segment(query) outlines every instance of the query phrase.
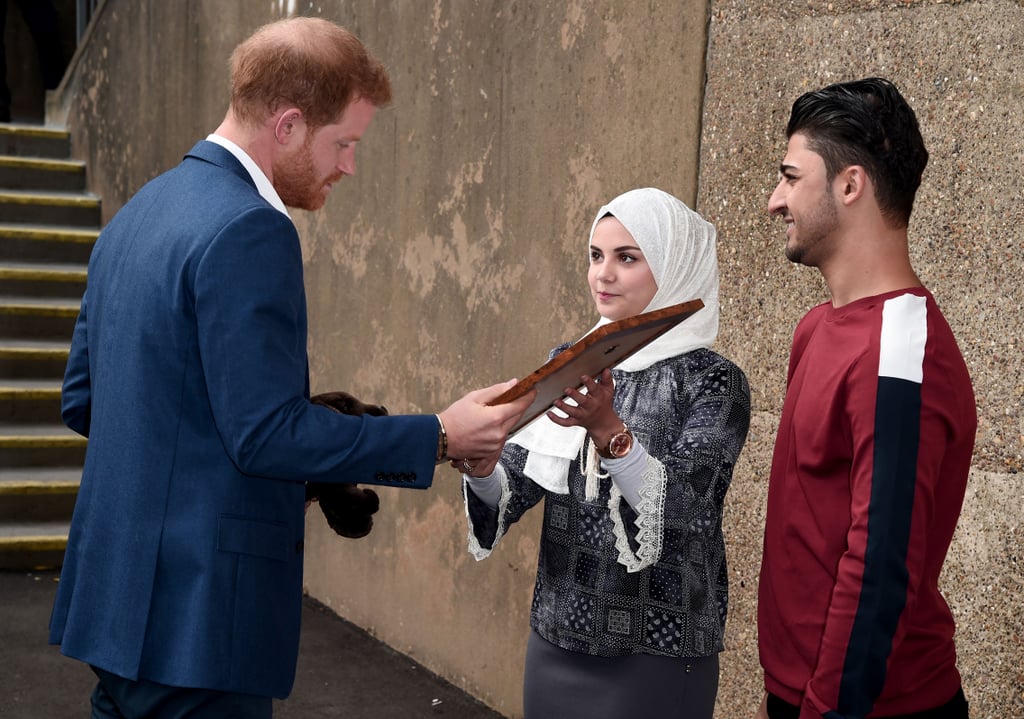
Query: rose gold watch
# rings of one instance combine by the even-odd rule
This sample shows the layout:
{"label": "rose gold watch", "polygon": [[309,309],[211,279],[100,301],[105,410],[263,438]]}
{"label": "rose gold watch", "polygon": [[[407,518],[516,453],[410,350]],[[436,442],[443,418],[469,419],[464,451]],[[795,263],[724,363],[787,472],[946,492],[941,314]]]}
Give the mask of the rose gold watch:
{"label": "rose gold watch", "polygon": [[608,459],[618,459],[627,455],[631,450],[633,446],[633,436],[627,425],[624,422],[622,430],[613,435],[609,441],[608,445],[604,448],[597,449],[597,453],[602,457]]}

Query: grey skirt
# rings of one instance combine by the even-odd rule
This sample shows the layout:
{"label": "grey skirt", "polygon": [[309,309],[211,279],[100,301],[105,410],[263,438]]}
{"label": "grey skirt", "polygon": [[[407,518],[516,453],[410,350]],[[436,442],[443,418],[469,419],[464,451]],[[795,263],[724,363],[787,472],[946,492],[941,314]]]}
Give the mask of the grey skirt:
{"label": "grey skirt", "polygon": [[640,654],[609,658],[587,655],[560,649],[532,631],[528,641],[524,680],[524,719],[636,719],[712,719],[717,694],[719,674],[719,655],[695,658],[679,658]]}

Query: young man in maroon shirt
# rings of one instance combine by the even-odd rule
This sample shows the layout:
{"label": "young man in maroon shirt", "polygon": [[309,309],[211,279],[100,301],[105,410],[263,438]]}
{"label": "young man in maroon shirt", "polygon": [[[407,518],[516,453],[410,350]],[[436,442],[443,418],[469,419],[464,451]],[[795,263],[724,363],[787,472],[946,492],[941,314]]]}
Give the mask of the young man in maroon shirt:
{"label": "young man in maroon shirt", "polygon": [[786,223],[786,257],[795,262],[820,269],[832,300],[812,309],[796,327],[788,373],[788,384],[771,468],[758,612],[760,658],[767,692],[756,719],[858,719],[868,716],[925,719],[964,719],[969,714],[956,665],[953,616],[936,586],[963,502],[977,423],[972,383],[955,339],[932,296],[914,272],[909,259],[907,229],[914,198],[928,158],[915,115],[897,89],[887,80],[872,78],[834,85],[803,95],[794,104],[787,129],[788,149],[767,209]]}

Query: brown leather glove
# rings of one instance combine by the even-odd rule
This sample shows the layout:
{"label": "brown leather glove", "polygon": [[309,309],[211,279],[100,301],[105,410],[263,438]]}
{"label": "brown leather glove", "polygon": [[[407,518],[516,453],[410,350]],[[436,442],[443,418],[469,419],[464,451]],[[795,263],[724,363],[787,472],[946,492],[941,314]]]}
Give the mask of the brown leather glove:
{"label": "brown leather glove", "polygon": [[384,416],[389,414],[385,406],[364,403],[349,393],[342,391],[335,391],[316,394],[309,399],[312,403],[328,407],[336,412],[347,415],[360,416],[365,414],[373,416]]}
{"label": "brown leather glove", "polygon": [[[369,534],[373,524],[372,515],[379,510],[379,496],[372,490],[362,488],[354,484],[324,483],[309,482],[306,486],[306,501],[317,501],[330,527],[339,535],[350,538],[360,538]],[[329,408],[336,412],[356,416],[366,414],[377,416],[388,415],[387,409],[383,406],[364,403],[347,392],[338,391],[314,395],[309,401]]]}

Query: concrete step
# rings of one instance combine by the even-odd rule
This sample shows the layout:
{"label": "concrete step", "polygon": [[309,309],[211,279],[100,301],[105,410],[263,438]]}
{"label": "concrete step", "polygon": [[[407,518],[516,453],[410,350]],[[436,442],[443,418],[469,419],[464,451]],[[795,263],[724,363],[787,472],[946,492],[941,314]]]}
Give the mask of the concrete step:
{"label": "concrete step", "polygon": [[27,157],[66,158],[70,157],[70,135],[66,130],[14,123],[0,124],[0,154]]}
{"label": "concrete step", "polygon": [[33,380],[0,378],[0,422],[24,424],[55,424],[61,422],[61,380]]}
{"label": "concrete step", "polygon": [[85,190],[85,164],[79,161],[29,157],[21,157],[0,155],[0,187],[13,190],[74,191],[81,192]]}
{"label": "concrete step", "polygon": [[88,258],[99,233],[101,200],[85,191],[86,165],[70,159],[70,137],[65,131],[35,126],[0,125],[0,569],[56,568],[62,565],[70,522],[78,492],[87,440],[68,429],[60,419],[61,386],[73,329],[85,287]]}
{"label": "concrete step", "polygon": [[17,379],[51,379],[60,380],[63,376],[69,353],[69,340],[31,340],[7,338],[0,338],[0,378]]}
{"label": "concrete step", "polygon": [[55,520],[42,522],[0,522],[0,569],[39,569],[60,567],[62,563],[70,526],[70,521]]}
{"label": "concrete step", "polygon": [[0,223],[40,223],[64,225],[81,228],[94,228],[99,226],[101,218],[99,197],[86,193],[0,190]]}
{"label": "concrete step", "polygon": [[99,234],[99,230],[94,228],[77,228],[49,224],[41,225],[18,223],[0,223],[0,259],[4,260],[34,262],[56,262],[86,264],[94,244]]}
{"label": "concrete step", "polygon": [[87,440],[62,424],[38,424],[5,422],[0,424],[0,467],[7,469],[16,469],[30,467],[83,467]]}
{"label": "concrete step", "polygon": [[8,422],[0,422],[0,446],[40,446],[44,445],[53,446],[85,446],[85,439],[62,424],[50,427]]}
{"label": "concrete step", "polygon": [[27,467],[25,468],[0,468],[0,496],[29,495],[77,494],[81,479],[82,467]]}
{"label": "concrete step", "polygon": [[10,261],[0,261],[0,296],[13,295],[41,297],[45,296],[74,298],[80,300],[84,292],[87,278],[87,265],[83,264]]}
{"label": "concrete step", "polygon": [[13,296],[0,296],[0,336],[15,337],[26,339],[65,339],[70,342],[80,307],[80,300],[69,298],[56,298]]}
{"label": "concrete step", "polygon": [[72,515],[81,477],[81,468],[40,468],[0,469],[0,525],[15,523],[69,521]]}

